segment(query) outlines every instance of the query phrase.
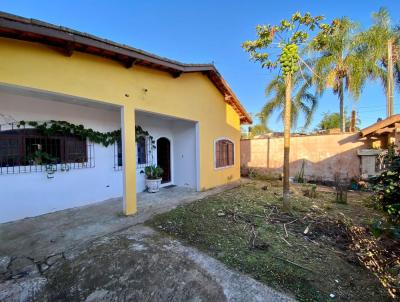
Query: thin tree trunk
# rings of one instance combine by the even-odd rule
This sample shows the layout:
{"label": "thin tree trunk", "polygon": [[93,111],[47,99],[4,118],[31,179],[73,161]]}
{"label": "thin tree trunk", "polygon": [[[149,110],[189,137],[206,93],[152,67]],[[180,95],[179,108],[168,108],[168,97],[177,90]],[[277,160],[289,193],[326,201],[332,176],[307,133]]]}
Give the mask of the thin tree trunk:
{"label": "thin tree trunk", "polygon": [[343,83],[344,81],[342,77],[339,81],[340,81],[339,93],[340,107],[340,128],[341,132],[345,132],[346,131],[345,126],[345,121],[344,102],[344,86],[343,88],[344,83]]}
{"label": "thin tree trunk", "polygon": [[290,191],[289,182],[289,177],[290,171],[289,167],[290,161],[289,157],[290,153],[290,141],[291,119],[291,106],[292,76],[289,74],[285,76],[285,94],[284,117],[284,155],[283,178],[283,211],[290,211],[290,204],[289,195]]}
{"label": "thin tree trunk", "polygon": [[389,117],[393,115],[393,87],[394,83],[393,74],[393,55],[392,53],[393,49],[392,47],[393,43],[392,39],[389,39],[387,43],[387,92],[386,90],[387,96],[387,117]]}

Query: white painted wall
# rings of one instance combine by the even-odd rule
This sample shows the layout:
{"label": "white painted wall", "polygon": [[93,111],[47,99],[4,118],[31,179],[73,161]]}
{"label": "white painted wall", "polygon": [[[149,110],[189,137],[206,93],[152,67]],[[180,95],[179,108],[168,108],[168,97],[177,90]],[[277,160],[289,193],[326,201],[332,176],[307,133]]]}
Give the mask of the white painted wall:
{"label": "white painted wall", "polygon": [[[95,168],[72,169],[67,172],[57,171],[52,179],[48,179],[46,172],[0,175],[0,223],[43,214],[68,208],[80,206],[108,199],[122,196],[122,171],[114,171],[114,146],[106,147],[94,144]],[[118,108],[101,109],[38,98],[34,96],[18,95],[8,92],[0,91],[0,124],[5,122],[2,115],[17,121],[23,120],[44,121],[52,119],[57,120],[65,120],[72,123],[82,124],[86,127],[102,132],[120,129],[120,113]],[[171,143],[171,184],[196,188],[196,136],[195,123],[141,112],[136,112],[136,123],[149,132],[156,140],[161,137],[167,137]],[[145,191],[145,182],[143,169],[137,169],[137,192]],[[156,150],[153,150],[154,164],[157,162]]]}
{"label": "white painted wall", "polygon": [[[180,186],[184,186],[196,189],[196,179],[197,175],[196,170],[196,130],[194,122],[186,121],[138,111],[140,112],[136,112],[136,124],[141,125],[143,129],[148,131],[153,137],[156,142],[160,137],[165,137],[169,139],[171,143],[171,182],[163,184],[162,186],[166,186],[172,184]],[[143,172],[144,169],[137,169],[137,191],[140,192],[145,190],[145,176]],[[153,164],[157,164],[157,154],[156,149],[153,149]]]}
{"label": "white painted wall", "polygon": [[[46,172],[40,172],[17,174],[0,175],[0,223],[83,205],[104,200],[110,198],[122,196],[122,171],[114,171],[114,150],[113,146],[106,148],[101,145],[94,144],[95,168],[72,169],[67,172],[56,171],[53,179],[48,179]],[[11,94],[0,91],[0,113],[13,118],[18,121],[25,120],[43,121],[52,119],[68,121],[72,123],[78,123],[102,132],[120,129],[120,110],[107,110],[57,102],[49,100],[43,100],[32,97]],[[0,118],[0,123],[4,122]]]}
{"label": "white painted wall", "polygon": [[[136,124],[141,126],[144,130],[148,131],[156,142],[158,138],[165,137],[169,139],[171,143],[171,155],[174,151],[174,138],[173,132],[171,128],[173,122],[169,119],[163,118],[159,116],[151,114],[139,112],[136,112],[135,118]],[[145,183],[145,179],[144,168],[138,168],[136,174],[137,192],[143,192],[146,188]],[[157,155],[156,148],[152,150],[152,156],[153,164],[157,164]],[[171,178],[171,183],[168,184],[174,184],[174,176],[173,165],[172,163]],[[163,185],[168,185],[167,183]],[[171,159],[173,160],[173,156]]]}
{"label": "white painted wall", "polygon": [[174,160],[175,185],[182,186],[190,187],[195,189],[197,188],[196,179],[197,175],[196,170],[196,130],[195,123],[191,122],[179,121],[174,121],[172,127],[174,135],[174,154],[173,152]]}

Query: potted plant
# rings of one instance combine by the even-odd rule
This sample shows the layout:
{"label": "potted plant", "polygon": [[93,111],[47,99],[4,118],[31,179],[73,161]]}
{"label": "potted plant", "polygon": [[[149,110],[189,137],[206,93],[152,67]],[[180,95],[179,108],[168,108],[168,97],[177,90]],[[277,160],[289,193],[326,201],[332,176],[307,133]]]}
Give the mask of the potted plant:
{"label": "potted plant", "polygon": [[161,177],[164,171],[163,170],[160,166],[153,165],[151,166],[147,166],[145,169],[146,181],[146,185],[148,192],[153,193],[158,192],[159,190],[162,178]]}

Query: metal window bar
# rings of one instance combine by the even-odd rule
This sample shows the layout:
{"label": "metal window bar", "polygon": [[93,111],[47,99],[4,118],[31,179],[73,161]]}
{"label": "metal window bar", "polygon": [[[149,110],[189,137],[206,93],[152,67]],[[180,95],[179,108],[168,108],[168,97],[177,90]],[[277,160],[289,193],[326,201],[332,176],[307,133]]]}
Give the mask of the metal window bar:
{"label": "metal window bar", "polygon": [[122,170],[123,165],[122,152],[122,143],[120,139],[118,142],[114,143],[114,170],[117,171]]}
{"label": "metal window bar", "polygon": [[[148,166],[154,165],[154,155],[155,149],[150,138],[145,136],[143,141],[139,139],[136,143],[137,152],[136,157],[136,169],[143,169]],[[114,170],[119,171],[117,170],[122,170],[123,166],[122,155],[122,145],[121,141],[114,144]]]}
{"label": "metal window bar", "polygon": [[51,135],[44,135],[32,127],[25,125],[19,125],[16,123],[0,124],[0,175],[9,174],[64,171],[74,169],[91,168],[95,167],[94,144],[83,138],[61,134]]}

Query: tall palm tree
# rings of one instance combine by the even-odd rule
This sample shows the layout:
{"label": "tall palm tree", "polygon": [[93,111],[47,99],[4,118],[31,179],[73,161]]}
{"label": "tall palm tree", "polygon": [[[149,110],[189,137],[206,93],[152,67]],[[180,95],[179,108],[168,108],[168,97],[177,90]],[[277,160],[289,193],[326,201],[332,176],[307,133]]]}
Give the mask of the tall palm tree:
{"label": "tall palm tree", "polygon": [[313,78],[316,84],[318,94],[322,94],[326,88],[332,88],[333,93],[337,95],[340,103],[340,128],[343,133],[345,130],[345,123],[344,102],[345,92],[348,91],[354,99],[358,99],[368,75],[368,63],[365,59],[358,51],[360,45],[356,31],[358,26],[346,17],[332,21],[332,31],[330,34],[320,33],[314,38],[310,44],[310,48],[316,56],[313,62]]}
{"label": "tall palm tree", "polygon": [[398,84],[400,84],[400,27],[392,27],[390,15],[387,9],[381,8],[379,11],[373,14],[374,23],[368,30],[360,34],[361,46],[359,51],[363,56],[368,57],[368,61],[374,64],[370,69],[370,73],[371,77],[380,79],[384,88],[386,93],[387,115],[388,117],[394,114],[393,109],[394,78],[395,76]]}
{"label": "tall palm tree", "polygon": [[[304,128],[307,128],[311,122],[317,106],[317,99],[316,95],[310,92],[312,85],[312,76],[298,72],[293,76],[292,83],[292,92],[293,96],[291,100],[291,127],[295,129],[300,114],[303,114],[305,118]],[[265,90],[266,97],[272,96],[262,108],[258,116],[262,124],[265,124],[274,111],[280,110],[279,117],[283,119],[284,117],[285,91],[286,87],[284,78],[280,76],[277,76],[268,84]]]}

